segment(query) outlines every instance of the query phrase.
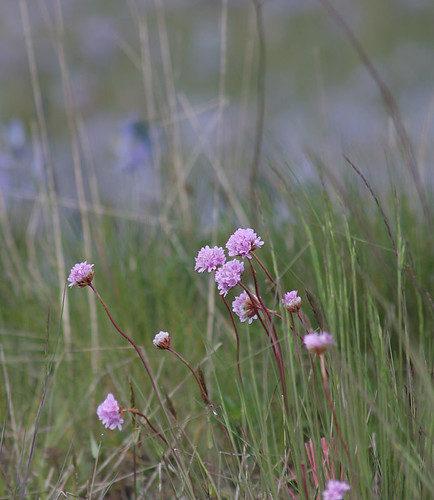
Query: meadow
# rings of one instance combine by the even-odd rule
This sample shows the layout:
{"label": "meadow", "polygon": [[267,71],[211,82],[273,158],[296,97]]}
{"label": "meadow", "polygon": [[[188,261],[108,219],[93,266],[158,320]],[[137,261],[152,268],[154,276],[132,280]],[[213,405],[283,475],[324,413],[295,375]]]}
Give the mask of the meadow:
{"label": "meadow", "polygon": [[[261,62],[261,16],[267,4],[251,1],[250,19],[258,21],[253,43],[259,54],[257,80],[254,72],[244,81],[248,114],[234,118],[226,95],[227,1],[219,6],[220,39],[219,80],[213,105],[215,122],[202,124],[199,112],[182,92],[176,92],[164,14],[157,0],[154,14],[162,67],[149,76],[148,35],[153,43],[153,23],[138,10],[135,27],[142,43],[138,61],[123,47],[137,66],[136,78],[142,87],[148,120],[129,122],[120,152],[127,157],[117,171],[102,170],[79,105],[75,106],[62,31],[64,21],[60,7],[48,15],[55,29],[52,40],[64,93],[63,114],[66,130],[62,147],[52,140],[61,117],[47,109],[25,0],[19,2],[34,112],[30,152],[17,148],[17,132],[4,137],[10,160],[25,170],[29,154],[35,178],[32,187],[2,183],[0,193],[1,266],[3,277],[0,287],[0,499],[158,499],[428,499],[434,497],[433,277],[432,178],[422,167],[422,149],[415,150],[412,131],[405,128],[392,94],[368,57],[364,63],[379,91],[394,139],[383,143],[383,157],[370,168],[349,148],[337,153],[338,161],[312,147],[305,151],[308,176],[299,161],[272,144],[264,128],[265,90]],[[224,260],[208,270],[199,253],[206,246],[223,248],[226,260],[243,264],[243,272],[230,284],[219,274]],[[110,393],[120,405],[110,416],[114,429],[105,428],[96,412]],[[228,242],[239,228],[256,232],[244,254]],[[333,337],[323,346],[307,350],[306,336],[326,332]],[[334,496],[324,493],[330,480],[343,481],[350,489]],[[228,142],[230,119],[246,124],[235,142]],[[245,296],[243,322],[233,307],[233,300],[245,291]],[[348,43],[360,61],[366,54],[348,32]],[[70,274],[74,265],[88,261],[84,276]],[[295,303],[281,302],[290,291],[298,291]],[[132,13],[140,3],[128,2]]]}

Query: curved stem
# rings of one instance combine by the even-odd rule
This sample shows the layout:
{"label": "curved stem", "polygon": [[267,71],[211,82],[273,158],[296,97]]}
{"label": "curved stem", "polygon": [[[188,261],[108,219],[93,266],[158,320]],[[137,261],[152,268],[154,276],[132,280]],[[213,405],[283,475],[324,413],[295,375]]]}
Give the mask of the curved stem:
{"label": "curved stem", "polygon": [[153,377],[146,361],[138,346],[133,339],[128,336],[117,324],[113,318],[106,305],[102,298],[92,283],[90,283],[89,286],[94,292],[104,308],[110,320],[117,331],[130,343],[137,353],[148,375],[155,393],[158,395],[158,393]]}
{"label": "curved stem", "polygon": [[150,421],[147,416],[141,413],[135,408],[130,408],[128,409],[124,409],[123,412],[129,412],[139,416],[145,419],[147,423],[151,428],[154,432],[157,435],[161,438],[168,447],[168,443],[166,439],[153,425]]}
{"label": "curved stem", "polygon": [[214,406],[210,400],[200,380],[195,371],[187,361],[177,352],[170,347],[165,348],[177,357],[181,361],[186,365],[193,375],[199,387],[203,397],[206,402],[210,408],[212,412],[217,419],[227,439],[230,446],[232,445],[228,432],[219,415]]}
{"label": "curved stem", "polygon": [[215,416],[218,417],[218,413],[215,409],[208,396],[200,380],[195,371],[191,366],[178,352],[174,350],[170,347],[168,347],[165,349],[172,353],[186,365],[193,375],[201,391],[203,398],[206,402],[212,411]]}
{"label": "curved stem", "polygon": [[236,355],[238,374],[243,392],[244,392],[244,385],[241,372],[240,363],[240,343],[238,331],[232,311],[224,296],[222,294],[221,296],[223,301],[230,315],[235,334],[236,338]]}
{"label": "curved stem", "polygon": [[275,286],[277,286],[277,282],[274,279],[270,274],[265,266],[259,258],[259,257],[256,256],[255,252],[250,252],[250,255],[252,255],[258,263],[265,273],[268,278],[273,284]]}

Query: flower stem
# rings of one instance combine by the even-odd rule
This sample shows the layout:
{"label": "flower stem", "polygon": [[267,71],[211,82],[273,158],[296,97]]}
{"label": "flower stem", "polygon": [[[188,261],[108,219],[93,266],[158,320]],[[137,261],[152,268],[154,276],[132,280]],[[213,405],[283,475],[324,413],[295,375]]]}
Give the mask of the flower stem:
{"label": "flower stem", "polygon": [[151,428],[154,432],[155,434],[159,436],[161,440],[163,440],[168,447],[168,443],[166,439],[153,425],[150,421],[147,416],[141,413],[135,408],[128,408],[130,409],[126,409],[122,410],[125,412],[129,412],[139,416],[145,419],[147,423]]}
{"label": "flower stem", "polygon": [[238,331],[234,318],[232,311],[224,296],[222,294],[221,296],[223,301],[230,315],[235,334],[236,338],[236,355],[238,374],[243,392],[244,392],[244,385],[241,372],[240,363],[240,343]]}
{"label": "flower stem", "polygon": [[272,277],[265,266],[260,259],[256,256],[255,252],[251,252],[250,255],[252,255],[258,263],[265,273],[268,278],[273,284],[275,286],[277,286],[277,282]]}
{"label": "flower stem", "polygon": [[206,402],[210,408],[212,412],[217,419],[227,439],[230,446],[232,445],[228,432],[216,409],[210,400],[200,380],[195,371],[187,361],[177,352],[170,347],[168,347],[165,349],[172,353],[181,361],[186,365],[193,375],[199,387],[202,394],[203,398]]}
{"label": "flower stem", "polygon": [[107,306],[98,292],[92,283],[90,283],[89,286],[94,292],[104,308],[111,322],[117,331],[130,343],[137,353],[148,375],[155,393],[158,395],[158,392],[152,375],[148,365],[145,359],[138,346],[131,337],[128,336],[117,324],[109,311]]}

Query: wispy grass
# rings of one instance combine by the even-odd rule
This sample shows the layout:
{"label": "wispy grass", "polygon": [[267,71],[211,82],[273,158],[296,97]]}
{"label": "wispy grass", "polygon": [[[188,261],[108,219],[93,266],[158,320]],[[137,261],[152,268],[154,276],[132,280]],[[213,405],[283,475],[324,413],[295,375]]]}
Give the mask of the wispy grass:
{"label": "wispy grass", "polygon": [[[166,86],[158,88],[155,76],[145,71],[150,61],[148,25],[130,1],[142,44],[141,65],[151,128],[157,125],[155,97],[160,99],[169,140],[168,165],[163,165],[161,150],[154,158],[162,180],[162,198],[148,211],[118,209],[100,204],[84,125],[70,101],[67,63],[61,40],[62,17],[59,2],[56,10],[57,50],[63,81],[78,201],[65,200],[56,193],[48,130],[45,122],[25,0],[19,0],[36,107],[38,135],[44,154],[48,186],[29,200],[32,209],[19,212],[20,224],[12,224],[2,203],[0,261],[5,272],[0,287],[0,357],[1,369],[0,498],[258,498],[319,499],[330,477],[350,483],[349,499],[430,498],[434,495],[433,477],[434,391],[432,382],[433,338],[432,265],[428,190],[415,204],[409,183],[390,182],[390,189],[379,188],[349,156],[347,175],[337,178],[324,162],[310,154],[319,176],[314,183],[299,178],[286,160],[257,172],[259,152],[254,156],[255,202],[261,218],[255,229],[266,244],[255,251],[276,282],[272,283],[253,259],[261,300],[274,314],[260,310],[268,334],[256,319],[250,326],[235,319],[239,341],[239,357],[231,318],[219,298],[212,275],[194,273],[194,257],[204,244],[223,246],[238,225],[247,226],[249,203],[237,194],[223,148],[223,119],[225,104],[227,2],[222,2],[220,76],[216,143],[211,145],[196,122],[195,112],[185,95],[177,96],[167,31],[160,0],[154,3]],[[186,183],[190,167],[201,154],[210,163],[214,198],[210,229],[204,229],[203,214],[195,211],[196,200]],[[94,284],[119,327],[136,342],[144,359],[118,334],[90,288],[66,290],[67,269],[85,259],[95,264]],[[124,409],[137,409],[123,414],[126,422],[122,431],[105,430],[97,419],[96,408],[111,391]],[[309,355],[299,337],[316,330],[326,330],[334,336],[337,346],[322,356]],[[179,108],[197,132],[197,150],[186,161],[180,143]],[[170,353],[151,345],[156,332],[170,331],[173,348],[189,362],[198,379]],[[296,289],[303,300],[300,316],[284,311],[279,302],[283,292]],[[254,276],[246,261],[243,283],[255,293]],[[86,197],[85,183],[92,185],[90,201]],[[262,142],[262,117],[256,126]],[[156,431],[136,413],[145,414]],[[236,293],[228,292],[229,306]]]}

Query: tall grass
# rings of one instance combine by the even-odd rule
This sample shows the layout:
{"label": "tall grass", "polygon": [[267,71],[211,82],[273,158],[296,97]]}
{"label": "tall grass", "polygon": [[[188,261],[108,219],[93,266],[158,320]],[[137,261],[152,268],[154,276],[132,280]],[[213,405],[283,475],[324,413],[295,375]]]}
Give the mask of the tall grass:
{"label": "tall grass", "polygon": [[[206,225],[185,182],[190,158],[182,149],[170,53],[161,2],[155,1],[166,85],[160,103],[154,76],[146,72],[148,27],[145,17],[138,22],[146,103],[158,101],[167,131],[167,159],[160,150],[154,158],[163,183],[161,200],[147,211],[115,209],[102,204],[95,189],[87,200],[83,184],[91,183],[94,175],[89,161],[81,160],[86,144],[82,121],[68,101],[68,72],[62,45],[60,1],[56,5],[57,48],[64,86],[78,203],[60,198],[52,181],[49,137],[42,109],[37,105],[38,139],[43,146],[48,185],[11,219],[5,208],[1,224],[1,260],[4,277],[0,286],[0,349],[1,377],[0,498],[319,498],[331,476],[350,483],[349,499],[428,498],[434,497],[433,464],[434,411],[432,318],[432,246],[427,210],[430,193],[423,200],[415,197],[410,172],[401,166],[409,182],[390,181],[390,188],[378,188],[349,157],[347,174],[338,180],[320,160],[313,158],[319,172],[315,183],[300,179],[289,161],[270,162],[254,189],[259,216],[255,230],[266,244],[255,252],[277,283],[273,285],[253,258],[262,300],[267,307],[280,313],[273,320],[281,347],[272,344],[257,319],[249,325],[234,318],[239,337],[239,361],[232,321],[219,297],[212,273],[194,273],[194,258],[202,245],[223,245],[238,226],[249,226],[249,204],[233,187],[228,166],[231,157],[222,150],[227,7],[223,1],[221,75],[218,103],[219,125],[216,154],[198,130],[198,150],[212,166],[214,205]],[[95,264],[94,284],[119,327],[139,345],[155,388],[134,349],[119,335],[89,287],[66,289],[67,268],[85,259]],[[135,408],[149,419],[164,439],[160,438],[136,413],[125,413],[123,430],[107,431],[97,419],[96,409],[110,391],[124,408]],[[321,357],[309,354],[294,330],[302,336],[317,329],[330,332],[338,344]],[[170,331],[172,346],[194,369],[216,412],[211,411],[190,371],[171,352],[156,349],[151,342],[158,331]],[[35,102],[39,103],[40,93],[25,0],[20,0]],[[303,300],[300,318],[285,311],[280,304],[282,293],[296,289]],[[255,293],[253,277],[246,260],[243,282]],[[192,125],[196,119],[185,98],[179,99]],[[228,293],[230,304],[241,289]],[[281,365],[275,361],[281,348]],[[151,127],[158,122],[152,114]]]}

